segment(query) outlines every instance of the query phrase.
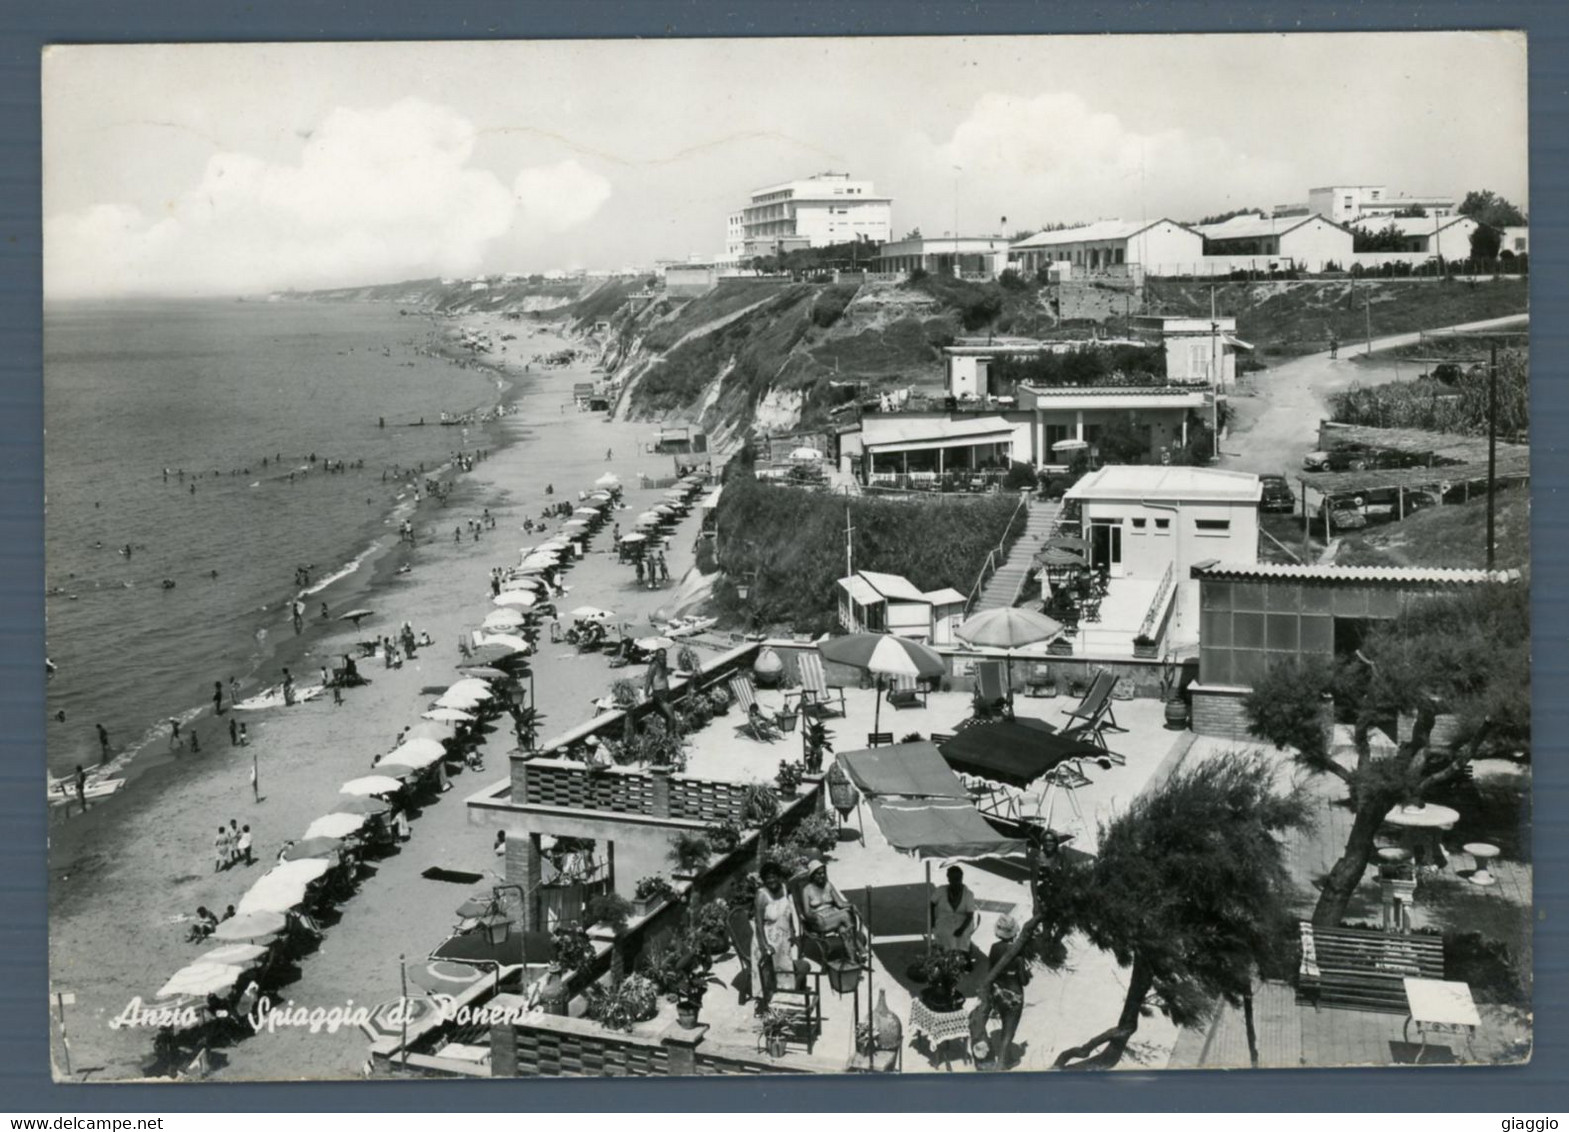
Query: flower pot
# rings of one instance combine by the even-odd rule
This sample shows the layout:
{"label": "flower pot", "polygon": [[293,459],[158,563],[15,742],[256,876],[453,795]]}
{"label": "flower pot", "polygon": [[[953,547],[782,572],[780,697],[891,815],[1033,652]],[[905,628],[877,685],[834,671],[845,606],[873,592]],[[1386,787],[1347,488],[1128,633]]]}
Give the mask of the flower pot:
{"label": "flower pot", "polygon": [[770,648],[762,649],[753,664],[753,677],[758,686],[772,688],[778,686],[783,674],[783,662],[777,652]]}
{"label": "flower pot", "polygon": [[862,968],[857,964],[844,961],[829,961],[826,965],[830,987],[837,994],[841,995],[854,992],[861,980]]}
{"label": "flower pot", "polygon": [[1164,711],[1167,729],[1180,730],[1186,729],[1189,718],[1189,709],[1187,703],[1179,696],[1175,695],[1165,701]]}
{"label": "flower pot", "polygon": [[770,1034],[766,1040],[766,1046],[769,1056],[776,1058],[782,1058],[787,1053],[787,1037],[783,1034]]}
{"label": "flower pot", "polygon": [[929,985],[920,992],[920,999],[928,1008],[937,1013],[953,1013],[963,1008],[964,996],[957,991],[949,992],[938,992]]}
{"label": "flower pot", "polygon": [[700,1004],[695,1002],[677,1002],[677,1022],[682,1028],[693,1029],[697,1028]]}

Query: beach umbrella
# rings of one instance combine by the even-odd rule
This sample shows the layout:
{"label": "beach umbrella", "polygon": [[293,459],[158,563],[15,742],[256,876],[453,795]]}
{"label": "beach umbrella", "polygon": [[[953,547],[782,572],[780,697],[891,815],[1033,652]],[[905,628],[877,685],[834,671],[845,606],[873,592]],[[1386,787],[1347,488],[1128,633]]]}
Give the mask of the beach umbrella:
{"label": "beach umbrella", "polygon": [[458,666],[458,670],[466,676],[490,682],[511,679],[508,674],[498,669],[483,665],[465,665]]}
{"label": "beach umbrella", "polygon": [[434,722],[423,722],[413,726],[404,737],[404,743],[417,739],[429,739],[444,744],[453,737],[450,727]]}
{"label": "beach umbrella", "polygon": [[537,603],[538,597],[534,591],[526,589],[505,590],[491,600],[496,607],[528,608]]}
{"label": "beach umbrella", "polygon": [[[929,647],[917,641],[886,633],[856,633],[823,641],[818,648],[822,658],[865,670],[880,677],[885,675],[929,678],[944,675],[947,669],[943,658]],[[874,698],[874,732],[879,729],[881,694]]]}
{"label": "beach umbrella", "polygon": [[482,705],[483,699],[475,695],[464,692],[448,692],[439,697],[434,703],[433,707],[452,708],[467,711],[476,709]]}
{"label": "beach umbrella", "polygon": [[594,486],[602,488],[614,488],[620,486],[621,481],[612,473],[606,472],[594,481]]}
{"label": "beach umbrella", "polygon": [[1041,567],[1066,567],[1081,566],[1085,564],[1085,557],[1083,552],[1066,547],[1047,545],[1033,557],[1034,564]]}
{"label": "beach umbrella", "polygon": [[401,1040],[408,1030],[420,1027],[440,1014],[442,1007],[431,998],[422,996],[399,999],[378,1004],[357,1022],[359,1028],[373,1041],[389,1038]]}
{"label": "beach umbrella", "polygon": [[517,608],[502,607],[493,610],[482,620],[482,630],[503,631],[516,628],[526,623],[527,619]]}
{"label": "beach umbrella", "polygon": [[394,778],[405,784],[420,772],[414,768],[405,764],[390,761],[390,758],[384,758],[373,765],[373,769],[377,775]]}
{"label": "beach umbrella", "polygon": [[599,518],[602,514],[601,509],[596,507],[581,506],[573,510],[573,514],[577,516],[582,516],[590,520]]}
{"label": "beach umbrella", "polygon": [[334,806],[334,813],[369,817],[389,813],[392,808],[391,804],[380,798],[356,795],[344,798]]}
{"label": "beach umbrella", "polygon": [[308,840],[319,838],[341,839],[359,833],[368,820],[368,814],[332,813],[321,817],[312,822],[305,832],[304,838]]}
{"label": "beach umbrella", "polygon": [[471,677],[465,677],[457,681],[446,690],[453,693],[475,695],[483,699],[490,699],[495,693],[486,681]]}
{"label": "beach umbrella", "polygon": [[571,530],[575,532],[586,531],[592,524],[587,519],[574,519],[564,523],[564,529]]}
{"label": "beach umbrella", "polygon": [[521,590],[539,591],[548,588],[545,580],[536,573],[521,573],[502,583],[502,592],[509,592]]}
{"label": "beach umbrella", "polygon": [[1062,625],[1044,614],[1018,607],[1002,607],[983,611],[970,617],[954,631],[957,637],[971,646],[1004,650],[1007,654],[1008,690],[1010,701],[1012,696],[1011,661],[1014,650],[1055,638],[1062,632]]}
{"label": "beach umbrella", "polygon": [[475,720],[476,716],[461,709],[441,707],[422,713],[422,718],[444,722],[471,722]]}
{"label": "beach umbrella", "polygon": [[609,492],[601,490],[597,490],[589,494],[588,499],[603,502],[609,502],[612,498]]}
{"label": "beach umbrella", "polygon": [[648,536],[642,533],[634,532],[622,535],[621,542],[624,544],[631,544],[640,543],[646,540]]}
{"label": "beach umbrella", "polygon": [[409,964],[408,973],[409,981],[422,989],[435,994],[454,994],[466,989],[485,976],[485,972],[478,967],[446,960],[428,960]]}
{"label": "beach umbrella", "polygon": [[558,558],[571,550],[571,545],[569,540],[558,537],[555,537],[539,545],[536,553],[549,553]]}
{"label": "beach umbrella", "polygon": [[663,521],[663,516],[656,510],[648,510],[638,515],[636,521],[639,523],[657,524]]}
{"label": "beach umbrella", "polygon": [[384,775],[373,774],[351,780],[340,787],[340,793],[353,796],[364,796],[383,795],[397,792],[402,784],[395,779]]}
{"label": "beach umbrella", "polygon": [[595,620],[606,621],[615,617],[613,612],[589,606],[582,606],[573,610],[569,615],[575,620]]}
{"label": "beach umbrella", "polygon": [[201,955],[196,962],[229,964],[244,967],[250,966],[266,955],[268,948],[263,945],[246,942],[224,944]]}
{"label": "beach umbrella", "polygon": [[1088,442],[1070,437],[1051,444],[1051,449],[1055,452],[1065,452],[1085,450],[1089,447]]}
{"label": "beach umbrella", "polygon": [[236,906],[238,913],[265,911],[285,913],[303,903],[310,885],[316,882],[332,868],[331,863],[318,857],[282,862],[260,878],[241,898]]}
{"label": "beach umbrella", "polygon": [[288,922],[283,914],[269,911],[257,911],[239,914],[221,922],[213,932],[211,938],[215,940],[244,942],[276,936],[285,930]]}
{"label": "beach umbrella", "polygon": [[447,756],[447,751],[443,742],[427,737],[410,739],[385,756],[385,763],[391,766],[400,766],[410,768],[415,771],[422,770]]}
{"label": "beach umbrella", "polygon": [[675,647],[675,641],[668,637],[660,636],[637,639],[634,643],[637,648],[650,652],[662,649],[670,649]]}
{"label": "beach umbrella", "polygon": [[283,852],[282,861],[289,861],[314,858],[333,858],[340,855],[344,843],[338,838],[317,836],[305,838],[294,843]]}
{"label": "beach umbrella", "polygon": [[182,996],[203,996],[225,992],[232,989],[248,968],[239,965],[224,963],[215,963],[199,960],[176,972],[157,993],[156,997],[161,999]]}
{"label": "beach umbrella", "polygon": [[360,622],[364,618],[372,615],[373,611],[361,608],[357,608],[340,615],[338,619],[341,621],[352,621],[357,629]]}
{"label": "beach umbrella", "polygon": [[668,517],[677,513],[677,509],[674,505],[667,503],[661,503],[656,505],[652,509],[653,512],[659,515]]}
{"label": "beach umbrella", "polygon": [[[486,643],[472,647],[470,659],[481,664],[492,666],[526,658],[526,652],[521,652],[513,645],[501,643]],[[463,706],[461,705],[442,705],[446,706]]]}
{"label": "beach umbrella", "polygon": [[533,647],[524,639],[514,634],[504,633],[491,633],[483,636],[479,644],[479,648],[500,648],[508,650],[507,656],[518,653],[528,654]]}

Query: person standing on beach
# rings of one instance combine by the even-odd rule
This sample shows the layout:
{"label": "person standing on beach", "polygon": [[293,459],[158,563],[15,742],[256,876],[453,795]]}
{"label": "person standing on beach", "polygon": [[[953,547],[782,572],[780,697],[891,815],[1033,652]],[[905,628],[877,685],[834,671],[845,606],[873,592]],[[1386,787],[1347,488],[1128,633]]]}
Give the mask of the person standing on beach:
{"label": "person standing on beach", "polygon": [[248,738],[247,725],[242,722],[239,726],[239,745],[242,747],[248,746]]}
{"label": "person standing on beach", "polygon": [[236,678],[231,677],[229,681],[229,689],[231,704],[238,704],[239,700],[239,685]]}
{"label": "person standing on beach", "polygon": [[237,820],[231,818],[227,832],[229,847],[229,864],[231,865],[239,859],[241,834]]}
{"label": "person standing on beach", "polygon": [[229,723],[229,734],[232,748],[238,745],[238,728],[237,721],[231,716]]}
{"label": "person standing on beach", "polygon": [[454,531],[454,543],[456,544],[461,543],[461,528],[455,526]]}
{"label": "person standing on beach", "polygon": [[107,763],[110,758],[110,745],[107,731],[100,722],[96,727],[100,747],[101,763]]}
{"label": "person standing on beach", "polygon": [[253,839],[250,826],[248,824],[242,827],[237,845],[237,857],[243,860],[246,865],[254,864],[253,849]]}
{"label": "person standing on beach", "polygon": [[223,701],[223,690],[221,681],[214,681],[214,687],[213,698],[215,714],[220,715],[224,714]]}
{"label": "person standing on beach", "polygon": [[294,686],[294,680],[288,668],[283,668],[283,675],[282,690],[285,706],[293,706],[295,701]]}
{"label": "person standing on beach", "polygon": [[222,871],[228,865],[230,844],[227,828],[220,824],[214,842],[214,872]]}
{"label": "person standing on beach", "polygon": [[176,717],[171,717],[169,721],[171,732],[169,740],[169,747],[171,750],[179,748],[182,744],[181,727],[180,721]]}
{"label": "person standing on beach", "polygon": [[613,452],[611,448],[607,448],[606,452],[605,457],[606,462],[610,462],[613,456]]}
{"label": "person standing on beach", "polygon": [[200,754],[200,744],[198,735],[194,728],[189,732],[189,742],[191,753],[196,754]]}
{"label": "person standing on beach", "polygon": [[87,780],[86,773],[82,766],[77,764],[75,774],[75,786],[77,794],[83,813],[87,812],[88,806],[85,793]]}

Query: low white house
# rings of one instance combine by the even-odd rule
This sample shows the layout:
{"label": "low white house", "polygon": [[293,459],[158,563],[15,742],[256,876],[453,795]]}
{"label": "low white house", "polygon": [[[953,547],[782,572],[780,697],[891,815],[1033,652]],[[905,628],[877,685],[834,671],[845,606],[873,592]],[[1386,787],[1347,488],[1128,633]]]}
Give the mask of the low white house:
{"label": "low white house", "polygon": [[1196,229],[1203,235],[1205,255],[1280,260],[1279,267],[1318,273],[1331,263],[1345,270],[1353,251],[1353,234],[1349,228],[1318,215],[1272,217],[1245,213],[1217,224],[1199,225]]}
{"label": "low white house", "polygon": [[1203,237],[1194,229],[1165,218],[1149,221],[1104,220],[1074,228],[1042,231],[1011,245],[1008,259],[1020,271],[1032,275],[1054,263],[1072,264],[1072,276],[1089,275],[1152,275],[1192,273],[1203,256]]}
{"label": "low white house", "polygon": [[902,576],[870,571],[859,571],[838,581],[838,611],[840,624],[849,632],[885,632],[938,645],[955,644],[954,628],[963,621],[965,598],[955,590],[946,588],[924,593]]}
{"label": "low white house", "polygon": [[1479,224],[1469,216],[1377,217],[1367,217],[1357,225],[1365,232],[1378,233],[1393,227],[1400,236],[1400,254],[1415,265],[1434,257],[1450,260],[1465,260],[1471,256],[1470,238]]}
{"label": "low white house", "polygon": [[1236,337],[1236,319],[1232,317],[1215,317],[1141,316],[1135,321],[1141,328],[1157,337],[1164,347],[1168,383],[1186,385],[1218,385],[1223,388],[1234,386],[1236,378],[1236,355],[1238,350],[1251,350],[1253,346]]}
{"label": "low white house", "polygon": [[1250,564],[1258,561],[1260,479],[1251,473],[1185,466],[1108,465],[1082,478],[1064,497],[1080,503],[1083,537],[1088,541],[1091,565],[1106,565],[1112,578],[1139,577],[1159,580],[1170,566],[1179,580],[1187,578],[1194,564],[1214,559]]}

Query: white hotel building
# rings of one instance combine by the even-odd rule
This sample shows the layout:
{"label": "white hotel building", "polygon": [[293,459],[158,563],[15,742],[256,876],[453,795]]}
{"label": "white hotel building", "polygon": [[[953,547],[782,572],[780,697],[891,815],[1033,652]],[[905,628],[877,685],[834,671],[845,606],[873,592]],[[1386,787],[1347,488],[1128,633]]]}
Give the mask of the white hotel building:
{"label": "white hotel building", "polygon": [[[877,196],[872,181],[852,181],[848,174],[827,172],[802,180],[792,181],[755,190],[741,214],[742,254],[749,258],[863,239],[880,245],[891,238],[891,198]],[[732,216],[727,235],[727,249],[733,246],[734,225]]]}

